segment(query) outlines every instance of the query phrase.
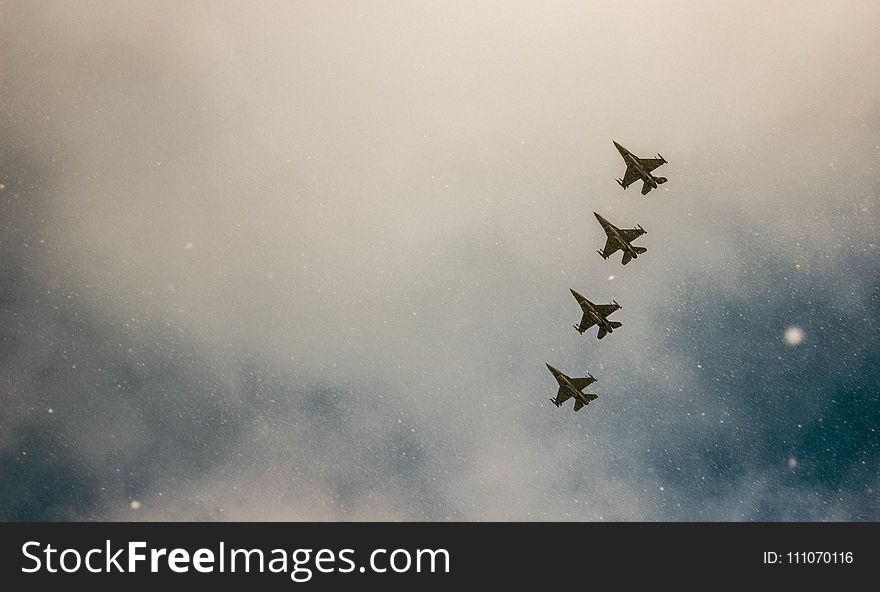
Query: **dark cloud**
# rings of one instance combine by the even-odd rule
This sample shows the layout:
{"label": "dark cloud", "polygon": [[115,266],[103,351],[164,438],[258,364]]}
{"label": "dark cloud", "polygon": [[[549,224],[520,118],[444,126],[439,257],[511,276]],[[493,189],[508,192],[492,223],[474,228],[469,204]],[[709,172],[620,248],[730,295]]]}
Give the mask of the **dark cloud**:
{"label": "dark cloud", "polygon": [[[748,519],[761,520],[834,518],[867,521],[876,516],[877,506],[872,492],[878,480],[880,441],[874,422],[880,398],[880,378],[876,364],[878,352],[877,263],[866,254],[854,256],[852,266],[838,271],[848,286],[855,276],[874,279],[867,306],[852,308],[836,305],[834,295],[840,285],[832,277],[788,279],[783,261],[764,260],[754,253],[756,283],[746,287],[748,298],[716,298],[704,280],[696,280],[681,293],[676,315],[669,321],[668,346],[680,348],[700,364],[698,385],[679,410],[707,427],[680,441],[673,435],[678,426],[659,427],[652,435],[646,460],[673,492],[680,505],[664,508],[664,515],[678,519]],[[758,487],[767,480],[786,494],[763,493],[755,504],[732,510],[726,503],[735,484]],[[784,341],[779,319],[788,319],[805,332],[802,344],[792,347]],[[705,420],[701,411],[708,399],[720,403],[717,415]]]}

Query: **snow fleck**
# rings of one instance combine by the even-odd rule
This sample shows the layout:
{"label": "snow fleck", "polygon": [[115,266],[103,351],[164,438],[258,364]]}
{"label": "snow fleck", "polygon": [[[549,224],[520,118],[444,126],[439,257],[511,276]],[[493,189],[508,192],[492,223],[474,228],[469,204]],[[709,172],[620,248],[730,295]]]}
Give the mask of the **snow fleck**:
{"label": "snow fleck", "polygon": [[785,331],[784,338],[786,342],[789,346],[796,346],[802,343],[804,338],[804,334],[803,330],[796,326],[789,326]]}
{"label": "snow fleck", "polygon": [[798,462],[796,458],[792,457],[790,457],[787,462],[789,470],[793,470],[798,466]]}
{"label": "snow fleck", "polygon": [[130,508],[134,510],[136,510],[140,509],[142,505],[140,501],[138,500],[132,500],[130,504]]}

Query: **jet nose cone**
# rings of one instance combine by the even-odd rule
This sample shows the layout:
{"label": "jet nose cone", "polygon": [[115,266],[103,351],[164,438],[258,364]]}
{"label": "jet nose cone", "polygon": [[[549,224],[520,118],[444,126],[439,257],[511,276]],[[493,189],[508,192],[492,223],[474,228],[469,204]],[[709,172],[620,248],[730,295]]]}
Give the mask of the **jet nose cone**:
{"label": "jet nose cone", "polygon": [[594,212],[594,215],[596,218],[600,223],[604,223],[606,220],[600,215],[596,212]]}
{"label": "jet nose cone", "polygon": [[554,374],[554,375],[558,373],[558,370],[556,369],[548,363],[545,363],[546,366],[550,372]]}
{"label": "jet nose cone", "polygon": [[580,297],[580,296],[574,289],[570,289],[571,294],[576,298],[576,299]]}

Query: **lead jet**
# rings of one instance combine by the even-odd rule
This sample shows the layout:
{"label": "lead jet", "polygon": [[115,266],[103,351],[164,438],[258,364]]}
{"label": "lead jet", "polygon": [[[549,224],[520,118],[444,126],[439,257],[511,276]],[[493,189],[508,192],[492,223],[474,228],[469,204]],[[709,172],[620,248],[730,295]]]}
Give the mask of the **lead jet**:
{"label": "lead jet", "polygon": [[619,322],[610,321],[606,318],[615,311],[622,307],[613,299],[611,304],[599,305],[594,304],[578,293],[574,289],[569,289],[583,311],[583,316],[579,325],[572,326],[581,334],[594,325],[599,326],[597,337],[600,339],[604,338],[606,334],[613,332],[613,330],[623,325]]}
{"label": "lead jet", "polygon": [[624,147],[615,141],[612,142],[623,158],[627,166],[625,173],[622,179],[617,179],[618,184],[624,189],[633,183],[639,180],[643,180],[643,186],[641,192],[642,195],[646,195],[651,190],[668,181],[665,177],[656,177],[651,174],[652,171],[667,162],[659,153],[655,159],[645,159],[637,157]]}
{"label": "lead jet", "polygon": [[621,229],[616,227],[596,212],[593,212],[596,218],[602,226],[607,236],[607,240],[603,250],[597,252],[606,260],[614,253],[619,250],[623,250],[622,264],[626,265],[633,259],[637,258],[639,254],[643,254],[647,249],[643,247],[633,246],[630,242],[647,232],[639,225],[634,229]]}
{"label": "lead jet", "polygon": [[570,398],[575,398],[574,411],[576,412],[594,400],[598,398],[595,394],[584,393],[581,391],[597,380],[589,373],[586,377],[576,378],[572,378],[548,364],[545,364],[559,384],[559,389],[555,398],[549,398],[550,401],[559,407]]}

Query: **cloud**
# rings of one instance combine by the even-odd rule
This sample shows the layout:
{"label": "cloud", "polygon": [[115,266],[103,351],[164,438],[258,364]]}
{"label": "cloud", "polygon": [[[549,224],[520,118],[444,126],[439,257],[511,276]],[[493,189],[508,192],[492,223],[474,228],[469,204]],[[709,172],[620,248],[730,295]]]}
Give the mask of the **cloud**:
{"label": "cloud", "polygon": [[[0,151],[2,362],[4,405],[0,417],[0,514],[6,519],[826,519],[876,519],[877,438],[861,411],[876,406],[877,245],[878,78],[868,62],[878,16],[861,4],[806,6],[782,18],[762,3],[733,7],[559,3],[546,7],[524,4],[411,4],[353,7],[279,3],[255,12],[232,4],[156,9],[152,3],[67,7],[11,6],[0,40],[9,65],[1,98],[7,116]],[[612,138],[639,154],[664,153],[669,183],[645,199],[612,183],[621,167]],[[648,254],[624,268],[590,254],[601,245],[592,210],[623,226],[643,224]],[[568,328],[578,315],[568,287],[601,301],[620,300],[623,329],[600,343]],[[600,399],[576,416],[543,403],[554,389],[544,361],[573,373],[592,371]],[[808,336],[799,347],[786,347],[779,335],[796,325]]]}

